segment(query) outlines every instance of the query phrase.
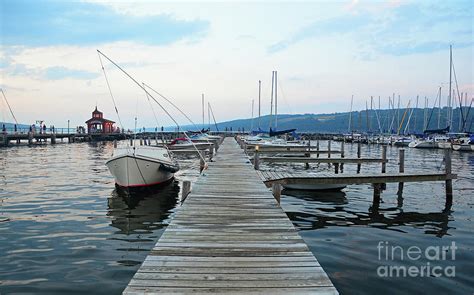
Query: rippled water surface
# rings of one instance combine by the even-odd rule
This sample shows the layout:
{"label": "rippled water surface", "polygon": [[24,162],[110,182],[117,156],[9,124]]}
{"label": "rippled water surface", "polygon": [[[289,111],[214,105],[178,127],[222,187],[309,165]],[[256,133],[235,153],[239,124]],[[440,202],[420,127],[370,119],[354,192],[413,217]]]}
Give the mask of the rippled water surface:
{"label": "rippled water surface", "polygon": [[[113,179],[104,164],[113,149],[111,143],[76,143],[0,149],[0,293],[100,293],[117,294],[122,291],[179,207],[179,181],[196,179],[198,175],[198,160],[191,158],[181,160],[182,169],[177,175],[177,181],[164,189],[131,197],[114,190]],[[282,199],[282,206],[334,283],[342,294],[390,294],[427,293],[472,294],[474,290],[473,270],[474,262],[474,153],[453,152],[453,170],[460,178],[454,181],[454,199],[452,207],[445,207],[444,183],[405,183],[403,198],[397,197],[397,184],[389,184],[383,194],[379,211],[371,209],[372,191],[370,185],[349,186],[341,192],[317,193],[285,190]],[[381,242],[407,249],[413,245],[422,249],[432,246],[446,246],[455,241],[457,247],[455,260],[429,261],[424,258],[415,261],[397,258],[393,261],[380,260],[377,245]],[[455,277],[397,277],[385,278],[377,276],[377,268],[385,264],[421,267],[428,262],[433,266],[455,267]],[[434,172],[442,168],[443,151],[406,149],[406,172]],[[275,171],[304,170],[303,164],[281,165],[262,165],[262,169]],[[388,147],[388,171],[397,171],[398,148]],[[379,157],[382,149],[377,146],[363,146],[363,156]],[[362,171],[380,171],[380,164],[362,165]],[[310,170],[315,172],[328,169],[327,164],[311,164]],[[357,147],[346,143],[346,158],[355,154]],[[346,165],[343,173],[353,173],[356,169],[354,165]]]}

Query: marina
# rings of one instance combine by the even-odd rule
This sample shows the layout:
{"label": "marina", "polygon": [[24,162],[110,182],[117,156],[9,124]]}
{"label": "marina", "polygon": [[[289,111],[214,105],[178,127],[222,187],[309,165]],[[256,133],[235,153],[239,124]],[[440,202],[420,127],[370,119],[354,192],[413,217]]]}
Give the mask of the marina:
{"label": "marina", "polygon": [[[191,155],[180,155],[181,171],[175,176],[179,181],[156,193],[138,194],[134,200],[113,191],[113,180],[103,164],[112,151],[113,143],[97,143],[81,142],[72,144],[42,145],[32,147],[14,146],[2,150],[2,168],[6,171],[5,184],[0,194],[3,201],[0,210],[1,217],[10,221],[0,223],[0,229],[4,234],[0,249],[10,255],[1,257],[2,291],[17,290],[28,292],[35,290],[72,290],[99,294],[104,288],[113,293],[121,293],[157,242],[159,238],[181,208],[179,186],[190,180],[192,192],[183,203],[202,208],[205,204],[199,205],[203,197],[193,199],[192,193],[212,186],[196,185],[199,178],[199,158]],[[349,292],[355,285],[369,292],[386,289],[387,282],[371,275],[371,286],[365,285],[356,273],[376,266],[376,250],[367,249],[366,244],[375,246],[381,234],[389,241],[403,241],[406,237],[423,236],[425,246],[435,243],[439,237],[450,237],[463,244],[473,243],[469,228],[471,182],[474,178],[472,166],[463,164],[474,160],[466,153],[452,153],[452,168],[459,177],[453,184],[453,207],[445,205],[444,181],[432,182],[428,185],[406,182],[402,198],[397,195],[398,187],[388,184],[381,196],[378,211],[373,211],[373,187],[366,185],[349,185],[341,192],[315,192],[282,189],[280,204],[300,235],[340,293]],[[415,150],[407,149],[405,155],[405,170],[421,174],[437,170],[444,151]],[[320,173],[319,169],[327,169],[327,163],[313,164],[306,171],[303,163],[262,163],[260,170],[277,174]],[[470,254],[463,250],[456,264],[459,278],[468,279]],[[22,165],[24,159],[29,159],[31,166],[29,185],[18,198],[10,197],[21,192],[17,189],[24,183]],[[387,174],[398,171],[398,162],[389,160],[399,158],[395,148],[389,147],[387,151]],[[412,280],[395,280],[393,284],[404,284],[405,291],[416,291],[427,279],[419,278]],[[361,157],[381,158],[381,147],[360,145]],[[220,208],[222,201],[213,199],[211,214],[221,215],[228,213],[226,207]],[[346,158],[355,158],[359,145],[347,143],[345,147]],[[361,174],[373,169],[381,172],[381,162],[362,164]],[[433,284],[427,290],[451,290],[450,285],[439,285],[434,278],[428,280]],[[86,163],[73,167],[74,174],[66,174],[63,158],[72,163]],[[272,208],[278,208],[269,190],[265,190],[263,182],[259,180],[260,184],[253,185],[266,192],[274,204]],[[216,155],[215,164],[223,165],[224,149],[219,149]],[[356,164],[346,164],[344,174],[356,172]],[[20,261],[30,260],[31,272],[23,268]],[[60,262],[52,257],[76,253]],[[76,173],[87,175],[73,185]],[[245,202],[245,206],[260,207],[256,202]],[[462,284],[458,286],[459,294],[468,287]],[[70,192],[64,200],[56,201],[66,192]],[[452,209],[459,206],[467,207],[467,211]],[[40,256],[49,259],[40,263]],[[48,161],[48,168],[44,168],[44,160]],[[52,179],[56,180],[54,184],[46,185]],[[355,257],[363,255],[363,262]],[[45,225],[44,231],[36,228]],[[119,147],[127,141],[119,141]],[[251,183],[260,178],[254,176]],[[349,237],[350,245],[344,243]],[[250,162],[247,169],[253,170]],[[214,239],[207,235],[208,242]],[[31,244],[18,243],[24,240]],[[213,163],[209,163],[209,174]],[[339,256],[347,258],[341,261]]]}
{"label": "marina", "polygon": [[1,5],[0,98],[0,294],[130,294],[305,294],[337,295],[474,294],[474,132],[473,5],[468,1],[419,1],[363,0],[282,2],[252,1],[102,1],[4,0]]}

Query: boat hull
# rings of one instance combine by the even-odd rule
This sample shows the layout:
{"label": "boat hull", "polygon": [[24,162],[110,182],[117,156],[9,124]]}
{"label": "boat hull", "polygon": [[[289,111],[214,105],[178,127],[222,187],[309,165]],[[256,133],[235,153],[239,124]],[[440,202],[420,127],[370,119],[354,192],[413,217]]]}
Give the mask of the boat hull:
{"label": "boat hull", "polygon": [[474,145],[470,144],[466,145],[453,144],[452,147],[453,150],[458,151],[474,151]]}
{"label": "boat hull", "polygon": [[153,161],[128,155],[114,158],[107,162],[106,165],[113,176],[117,185],[121,187],[127,187],[125,188],[135,187],[154,186],[168,183],[174,176],[175,174],[163,168],[163,164],[157,161]]}

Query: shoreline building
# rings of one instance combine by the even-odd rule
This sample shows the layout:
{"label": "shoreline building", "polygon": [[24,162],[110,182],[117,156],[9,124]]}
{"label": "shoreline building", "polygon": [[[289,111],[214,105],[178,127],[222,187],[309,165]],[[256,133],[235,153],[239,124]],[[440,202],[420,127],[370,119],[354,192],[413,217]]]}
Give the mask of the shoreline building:
{"label": "shoreline building", "polygon": [[103,118],[103,113],[97,109],[97,105],[95,109],[92,113],[92,118],[86,121],[88,134],[89,133],[111,133],[115,132],[114,121],[113,121]]}

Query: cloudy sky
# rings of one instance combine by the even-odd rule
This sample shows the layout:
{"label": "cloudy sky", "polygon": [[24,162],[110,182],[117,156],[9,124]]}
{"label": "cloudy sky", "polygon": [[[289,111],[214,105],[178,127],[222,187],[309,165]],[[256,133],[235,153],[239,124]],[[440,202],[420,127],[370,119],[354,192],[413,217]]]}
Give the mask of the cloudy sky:
{"label": "cloudy sky", "polygon": [[[279,113],[316,113],[349,111],[350,99],[354,94],[354,109],[363,109],[370,96],[381,97],[382,108],[387,105],[388,97],[394,93],[401,96],[403,105],[418,95],[430,97],[433,102],[439,86],[443,87],[443,100],[447,95],[447,84],[449,80],[449,44],[453,45],[454,66],[460,91],[473,95],[474,11],[471,1],[308,1],[299,2],[269,1],[252,2],[248,1],[207,2],[193,1],[59,1],[1,0],[0,5],[1,44],[0,55],[0,83],[19,121],[30,124],[39,119],[62,128],[70,118],[71,126],[84,125],[95,105],[110,119],[117,120],[96,49],[100,50],[121,66],[140,82],[145,82],[179,106],[196,122],[201,122],[201,93],[211,103],[217,120],[221,121],[251,116],[251,102],[254,98],[257,110],[258,80],[262,80],[262,114],[269,113],[272,70],[278,70]],[[122,119],[126,127],[132,128],[136,113],[140,126],[156,126],[155,120],[144,92],[103,58],[106,73]],[[155,106],[160,125],[171,125],[171,121]],[[11,119],[2,100],[0,121]],[[187,121],[170,109],[181,124]]]}

